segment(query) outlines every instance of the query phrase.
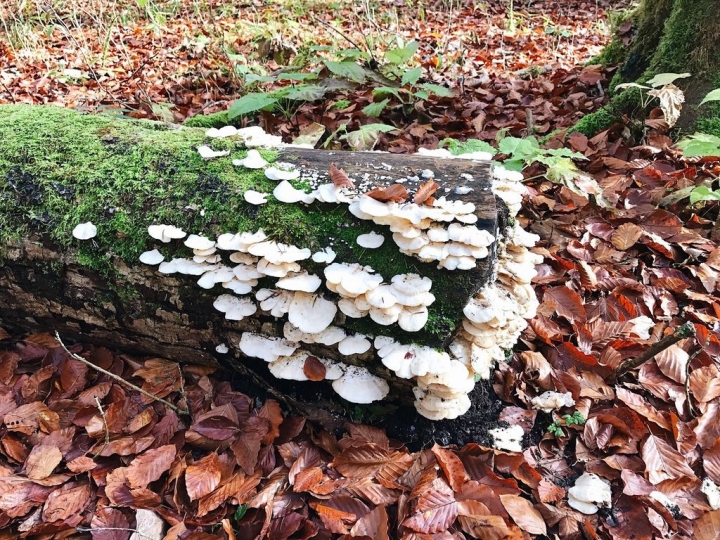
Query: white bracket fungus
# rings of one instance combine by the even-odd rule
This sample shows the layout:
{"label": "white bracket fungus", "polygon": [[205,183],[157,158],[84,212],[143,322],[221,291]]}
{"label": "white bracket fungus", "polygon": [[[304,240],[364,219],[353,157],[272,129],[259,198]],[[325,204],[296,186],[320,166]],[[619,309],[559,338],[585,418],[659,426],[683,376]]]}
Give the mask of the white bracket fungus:
{"label": "white bracket fungus", "polygon": [[164,243],[168,243],[174,239],[180,239],[185,237],[186,233],[180,229],[171,225],[150,225],[148,228],[148,234],[153,238],[161,241]]}
{"label": "white bracket fungus", "polygon": [[293,354],[298,347],[297,343],[291,342],[281,338],[273,337],[266,337],[259,334],[248,332],[244,332],[239,343],[240,350],[247,356],[259,358],[267,362],[272,362],[283,356],[289,356]]}
{"label": "white bracket fungus", "polygon": [[295,292],[288,313],[288,321],[304,332],[312,334],[319,333],[328,327],[332,322],[337,312],[337,308],[336,304],[319,296],[313,294],[301,292]]}
{"label": "white bracket fungus", "polygon": [[206,131],[205,136],[213,138],[224,138],[236,135],[238,131],[237,128],[231,125],[228,125],[221,128],[210,128]]}
{"label": "white bracket fungus", "polygon": [[317,291],[321,284],[321,279],[317,276],[304,272],[285,277],[277,281],[276,286],[282,289],[294,291],[298,291],[310,293]]}
{"label": "white bracket fungus", "polygon": [[258,192],[254,190],[246,190],[243,195],[245,200],[248,204],[259,205],[265,204],[269,201],[265,198],[270,194]]}
{"label": "white bracket fungus", "polygon": [[80,240],[87,240],[93,238],[97,235],[97,229],[95,225],[90,222],[85,222],[87,223],[82,223],[75,226],[72,232],[73,237]]}
{"label": "white bracket fungus", "polygon": [[235,166],[239,166],[251,169],[261,169],[268,165],[268,163],[260,154],[257,150],[252,149],[248,151],[246,158],[240,159],[236,159],[231,162]]}
{"label": "white bracket fungus", "polygon": [[230,154],[230,152],[226,150],[224,151],[216,151],[206,145],[203,145],[196,148],[201,158],[208,160],[209,159],[226,156]]}
{"label": "white bracket fungus", "polygon": [[359,245],[364,248],[371,249],[379,248],[384,242],[385,238],[383,235],[378,234],[374,232],[370,232],[370,233],[359,235],[356,240]]}
{"label": "white bracket fungus", "polygon": [[343,355],[350,356],[348,355],[362,354],[371,349],[371,342],[362,334],[356,334],[354,335],[345,337],[338,345],[338,351]]}
{"label": "white bracket fungus", "polygon": [[564,407],[570,407],[575,405],[575,402],[570,392],[562,393],[550,391],[547,391],[536,397],[532,398],[531,402],[534,409],[541,410],[546,413],[551,413],[553,410]]}
{"label": "white bracket fungus", "polygon": [[216,346],[215,351],[220,354],[227,354],[229,351],[229,347],[225,344],[223,343]]}
{"label": "white bracket fungus", "polygon": [[253,302],[247,298],[241,298],[231,295],[224,294],[217,297],[213,304],[214,307],[219,311],[225,314],[225,319],[230,320],[239,321],[243,319],[244,317],[252,315],[257,311],[257,308]]}
{"label": "white bracket fungus", "polygon": [[594,514],[598,512],[599,507],[608,508],[611,506],[612,496],[611,487],[609,482],[592,473],[585,473],[576,480],[575,485],[568,490],[568,502],[569,506],[578,511],[585,514]]}
{"label": "white bracket fungus", "polygon": [[192,234],[185,240],[184,244],[188,247],[194,250],[207,250],[216,247],[216,242],[209,239],[203,236]]}
{"label": "white bracket fungus", "polygon": [[265,169],[265,175],[268,179],[276,181],[289,180],[293,180],[299,178],[300,174],[300,170],[294,169],[292,165],[277,163],[275,165]]}
{"label": "white bracket fungus", "polygon": [[319,264],[329,264],[333,262],[337,254],[329,247],[327,247],[322,250],[317,252],[312,255],[312,260]]}
{"label": "white bracket fungus", "polygon": [[522,452],[522,441],[524,434],[522,427],[516,425],[513,426],[488,430],[488,433],[493,437],[494,441],[493,445],[496,449],[514,452]]}
{"label": "white bracket fungus", "polygon": [[152,249],[154,250],[144,252],[140,255],[139,259],[142,263],[150,265],[155,265],[160,263],[164,260],[164,256],[156,249]]}
{"label": "white bracket fungus", "polygon": [[373,375],[366,369],[354,366],[349,366],[343,375],[332,383],[333,389],[343,398],[353,403],[362,404],[367,404],[385,398],[389,392],[389,386],[386,381]]}
{"label": "white bracket fungus", "polygon": [[311,204],[315,199],[315,195],[306,193],[304,191],[294,188],[287,180],[283,180],[277,185],[273,191],[273,196],[281,202],[290,203],[302,202],[306,204]]}

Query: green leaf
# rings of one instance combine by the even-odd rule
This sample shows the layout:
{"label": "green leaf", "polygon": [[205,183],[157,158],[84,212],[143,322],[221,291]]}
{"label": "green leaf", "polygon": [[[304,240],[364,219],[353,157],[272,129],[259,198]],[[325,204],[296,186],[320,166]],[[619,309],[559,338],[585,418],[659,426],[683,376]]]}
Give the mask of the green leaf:
{"label": "green leaf", "polygon": [[384,124],[368,124],[360,127],[357,131],[345,134],[339,138],[346,140],[353,150],[357,150],[361,151],[366,150],[371,150],[376,144],[380,132],[388,132],[396,130],[396,127]]}
{"label": "green leaf", "polygon": [[446,146],[453,155],[461,155],[466,153],[483,152],[487,152],[493,155],[497,154],[497,150],[490,145],[489,143],[475,139],[470,139],[463,142],[450,138],[446,138],[441,141],[439,145],[442,148]]}
{"label": "green leaf", "polygon": [[283,73],[277,76],[277,80],[303,81],[304,80],[317,78],[317,74],[313,72],[304,73],[300,72],[289,72],[287,73]]}
{"label": "green leaf", "polygon": [[583,154],[578,152],[574,152],[567,148],[560,148],[558,149],[547,149],[542,152],[552,156],[559,157],[566,157],[574,159],[588,160]]}
{"label": "green leaf", "polygon": [[413,94],[414,96],[415,97],[420,99],[425,100],[429,99],[429,93],[424,90],[419,90]]}
{"label": "green leaf", "polygon": [[334,47],[327,45],[313,45],[315,46],[311,46],[308,48],[312,51],[332,51]]}
{"label": "green leaf", "polygon": [[415,54],[419,47],[419,43],[413,40],[401,48],[397,48],[386,51],[384,57],[387,62],[397,65],[400,65],[406,62]]}
{"label": "green leaf", "polygon": [[440,97],[451,97],[454,95],[453,91],[446,87],[440,85],[429,83],[424,83],[419,86],[425,89],[430,92]]}
{"label": "green leaf", "polygon": [[525,160],[531,163],[534,157],[542,153],[539,147],[537,140],[533,137],[524,138],[506,137],[499,142],[499,149],[501,153],[510,155],[514,159],[518,159]]}
{"label": "green leaf", "polygon": [[324,62],[328,69],[335,75],[360,83],[364,82],[365,78],[365,73],[363,68],[354,62],[349,61],[337,62],[325,60]]}
{"label": "green leaf", "polygon": [[308,101],[315,101],[321,99],[324,95],[326,91],[326,87],[315,85],[301,85],[289,90],[284,97],[291,100]]}
{"label": "green leaf", "polygon": [[720,200],[720,190],[711,190],[706,186],[702,185],[693,189],[693,190],[690,194],[690,203],[694,204],[701,201],[716,200]]}
{"label": "green leaf", "polygon": [[355,48],[353,49],[345,49],[336,51],[337,56],[347,60],[355,60],[359,58],[366,59],[370,59],[370,55],[359,49]]}
{"label": "green leaf", "polygon": [[690,77],[692,75],[689,73],[678,74],[676,73],[662,73],[656,75],[646,83],[654,87],[658,87],[673,83],[677,79]]}
{"label": "green leaf", "polygon": [[697,133],[679,142],[677,146],[682,150],[685,157],[691,157],[720,156],[720,137],[701,133]]}
{"label": "green leaf", "polygon": [[258,82],[275,82],[277,77],[265,75],[259,75],[252,73],[247,73],[244,77],[244,83],[249,85]]}
{"label": "green leaf", "polygon": [[372,117],[379,117],[382,111],[387,105],[391,99],[387,98],[379,102],[372,103],[363,108],[362,110],[367,116]]}
{"label": "green leaf", "polygon": [[228,111],[228,119],[231,120],[239,116],[251,114],[271,105],[273,105],[277,102],[277,98],[271,96],[263,93],[250,93],[233,102]]}
{"label": "green leaf", "polygon": [[700,105],[702,105],[707,102],[714,101],[720,101],[720,89],[716,89],[707,94],[703,100],[701,101]]}
{"label": "green leaf", "polygon": [[381,97],[385,96],[389,94],[393,95],[402,102],[402,98],[399,89],[393,87],[381,86],[373,89],[373,97]]}
{"label": "green leaf", "polygon": [[422,74],[422,67],[417,67],[412,69],[411,69],[404,72],[401,79],[401,85],[414,85],[419,79]]}
{"label": "green leaf", "polygon": [[248,504],[243,504],[238,507],[238,508],[235,513],[234,516],[235,521],[238,522],[243,518],[248,508]]}

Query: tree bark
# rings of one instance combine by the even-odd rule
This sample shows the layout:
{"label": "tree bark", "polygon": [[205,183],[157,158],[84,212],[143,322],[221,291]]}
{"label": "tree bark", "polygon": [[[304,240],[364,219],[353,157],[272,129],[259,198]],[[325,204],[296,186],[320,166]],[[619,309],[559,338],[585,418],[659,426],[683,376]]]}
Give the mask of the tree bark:
{"label": "tree bark", "polygon": [[[713,0],[642,0],[632,16],[636,30],[631,44],[626,50],[624,60],[611,84],[611,91],[618,84],[624,82],[635,82],[644,83],[655,75],[661,73],[690,73],[692,77],[678,80],[675,84],[684,90],[686,101],[677,126],[686,131],[698,130],[720,135],[720,108],[716,105],[706,105],[699,109],[698,104],[710,90],[720,87],[720,26],[717,22],[717,2]],[[633,115],[641,108],[638,89],[629,89],[615,95],[605,108],[582,119],[573,129],[590,136],[611,126],[625,114]],[[609,47],[618,48],[618,43],[613,43]]]}
{"label": "tree bark", "polygon": [[[470,297],[490,279],[497,241],[475,269],[449,271],[400,253],[386,227],[358,219],[348,212],[347,205],[316,203],[308,205],[271,202],[258,208],[243,201],[244,190],[272,191],[273,184],[257,172],[231,166],[231,156],[203,162],[195,148],[207,140],[202,129],[174,127],[158,123],[84,115],[54,107],[0,106],[0,283],[0,326],[21,331],[58,331],[65,341],[79,340],[143,355],[161,356],[176,361],[226,365],[267,375],[263,362],[245,358],[236,347],[244,331],[281,336],[284,321],[261,311],[240,321],[228,321],[212,306],[217,295],[231,292],[216,285],[211,291],[195,286],[196,276],[166,275],[138,261],[139,253],[159,247],[168,258],[193,256],[180,240],[165,245],[148,237],[147,226],[164,219],[190,233],[216,237],[220,233],[264,230],[275,240],[316,251],[332,243],[340,262],[370,264],[388,283],[393,275],[411,272],[431,277],[436,301],[430,307],[429,323],[419,332],[405,332],[396,325],[381,326],[364,319],[345,318],[339,311],[334,323],[350,332],[392,336],[402,342],[444,347],[462,319],[462,309]],[[332,163],[356,180],[362,192],[403,181],[411,193],[423,182],[422,171],[431,170],[441,189],[435,195],[474,203],[479,227],[496,236],[503,223],[503,205],[492,196],[488,163],[379,153],[329,152],[282,147],[271,157],[298,166],[302,179],[325,181]],[[346,362],[363,365],[395,386],[391,399],[406,402],[411,396],[409,381],[397,381],[373,355],[371,351],[341,359]],[[353,239],[371,229],[386,236],[379,250],[362,249]],[[88,220],[96,224],[99,236],[82,242],[71,238],[74,225]],[[302,345],[318,357],[337,357],[336,346]],[[309,271],[323,277],[323,265],[302,261]],[[226,343],[231,353],[221,356],[214,349]],[[233,144],[212,141],[213,146],[224,145],[235,153]],[[262,281],[254,290],[269,285]],[[335,296],[322,288],[327,298]]]}

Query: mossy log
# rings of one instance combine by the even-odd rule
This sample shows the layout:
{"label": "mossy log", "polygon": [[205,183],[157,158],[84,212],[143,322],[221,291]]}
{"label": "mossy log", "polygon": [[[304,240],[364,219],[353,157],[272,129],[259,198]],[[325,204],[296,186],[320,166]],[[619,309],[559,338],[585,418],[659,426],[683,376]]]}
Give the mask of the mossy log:
{"label": "mossy log", "polygon": [[[203,161],[196,148],[209,141],[202,129],[99,115],[85,115],[61,108],[14,105],[0,108],[0,326],[22,330],[58,331],[67,341],[77,339],[142,355],[161,356],[175,361],[247,364],[236,347],[245,330],[282,336],[282,322],[261,311],[240,321],[227,321],[213,306],[213,301],[228,289],[204,290],[196,285],[197,276],[165,275],[138,260],[140,253],[158,247],[167,258],[193,256],[180,240],[164,245],[148,236],[147,226],[164,222],[214,239],[221,233],[264,230],[269,238],[315,252],[332,245],[339,262],[368,264],[388,282],[396,274],[414,273],[431,278],[436,301],[429,307],[428,322],[420,332],[406,332],[394,325],[381,327],[367,318],[353,319],[338,315],[333,323],[351,332],[389,336],[403,342],[443,348],[456,331],[466,302],[490,277],[496,247],[471,270],[448,271],[399,252],[388,228],[355,218],[344,204],[284,204],[270,197],[266,205],[248,205],[242,194],[249,189],[271,193],[276,184],[259,171],[233,166],[230,158],[243,158],[247,152],[239,143],[226,139],[210,141],[214,148],[230,150],[230,156]],[[329,152],[285,147],[261,152],[266,159],[292,163],[302,171],[295,187],[308,187],[312,180],[326,181],[332,163],[362,184],[362,191],[403,180],[412,194],[423,181],[421,171],[431,170],[440,187],[436,195],[475,204],[476,226],[495,235],[502,224],[504,205],[492,195],[489,164],[460,159],[450,160],[382,153]],[[363,249],[355,242],[358,235],[372,231],[387,237],[380,249]],[[97,225],[97,237],[84,241],[73,239],[72,231],[76,224],[89,221]],[[375,374],[392,379],[375,358],[360,354],[343,361],[368,365]],[[324,265],[305,260],[302,266],[321,277]],[[392,398],[412,397],[407,383]],[[318,344],[307,347],[317,355],[331,354]],[[214,352],[219,344],[229,344],[229,356]],[[262,371],[263,361],[251,364]],[[454,188],[465,184],[473,190]]]}
{"label": "mossy log", "polygon": [[[632,43],[626,48],[617,40],[608,46],[606,58],[623,61],[610,86],[611,93],[617,84],[625,82],[637,82],[643,84],[654,76],[661,73],[691,73],[690,78],[678,80],[675,84],[685,91],[685,105],[677,127],[686,131],[693,130],[720,135],[720,105],[706,105],[699,109],[698,105],[708,92],[720,86],[720,26],[717,22],[717,0],[642,0],[632,15],[636,31]],[[572,130],[591,136],[616,124],[625,113],[632,116],[641,108],[641,93],[637,88],[631,88],[615,94],[604,108],[581,119]],[[624,54],[618,54],[624,48]]]}

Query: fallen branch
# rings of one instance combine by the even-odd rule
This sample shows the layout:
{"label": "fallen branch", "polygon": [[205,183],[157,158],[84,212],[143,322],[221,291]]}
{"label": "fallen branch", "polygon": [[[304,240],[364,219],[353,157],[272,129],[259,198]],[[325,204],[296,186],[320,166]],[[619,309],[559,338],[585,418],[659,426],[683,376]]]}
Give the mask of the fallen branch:
{"label": "fallen branch", "polygon": [[70,351],[65,345],[60,337],[59,333],[55,332],[56,338],[64,350],[74,359],[81,362],[91,368],[110,377],[120,383],[138,392],[147,397],[164,404],[178,414],[185,415],[190,415],[190,411],[181,409],[171,403],[148,392],[121,377],[94,364],[82,357]]}
{"label": "fallen branch", "polygon": [[650,346],[646,351],[636,357],[626,361],[617,368],[615,375],[615,380],[619,379],[623,375],[651,359],[664,350],[675,344],[681,340],[695,335],[695,330],[694,326],[691,322],[687,322],[673,330],[672,334],[666,336]]}

